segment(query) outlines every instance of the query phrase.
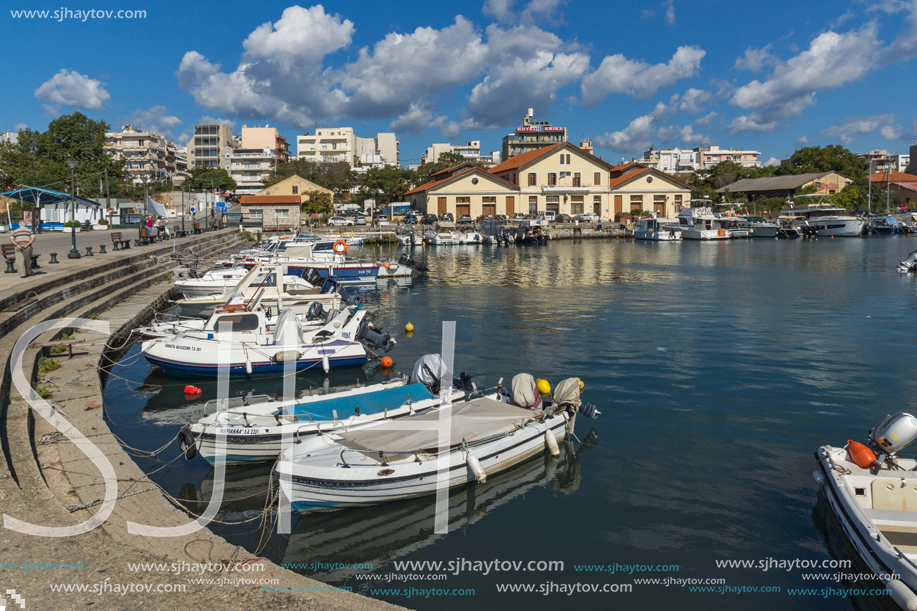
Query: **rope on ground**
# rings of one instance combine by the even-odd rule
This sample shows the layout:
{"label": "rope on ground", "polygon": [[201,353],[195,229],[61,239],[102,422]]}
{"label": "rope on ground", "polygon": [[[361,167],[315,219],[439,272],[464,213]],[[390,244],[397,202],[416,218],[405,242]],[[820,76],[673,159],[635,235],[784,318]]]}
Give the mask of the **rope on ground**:
{"label": "rope on ground", "polygon": [[[71,513],[103,503],[105,500],[101,499],[97,499],[80,505],[69,506],[67,510]],[[119,496],[114,500],[118,500],[150,491],[156,490],[156,487],[152,487],[139,491],[128,493]]]}

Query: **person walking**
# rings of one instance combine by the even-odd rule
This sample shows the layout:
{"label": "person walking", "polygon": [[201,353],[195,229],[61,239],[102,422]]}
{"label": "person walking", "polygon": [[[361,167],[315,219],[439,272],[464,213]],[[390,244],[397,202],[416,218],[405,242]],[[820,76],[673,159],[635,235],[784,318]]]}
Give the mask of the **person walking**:
{"label": "person walking", "polygon": [[16,247],[15,254],[15,265],[17,270],[22,278],[32,275],[32,245],[35,239],[30,227],[24,223],[20,223],[18,228],[11,233],[10,240]]}

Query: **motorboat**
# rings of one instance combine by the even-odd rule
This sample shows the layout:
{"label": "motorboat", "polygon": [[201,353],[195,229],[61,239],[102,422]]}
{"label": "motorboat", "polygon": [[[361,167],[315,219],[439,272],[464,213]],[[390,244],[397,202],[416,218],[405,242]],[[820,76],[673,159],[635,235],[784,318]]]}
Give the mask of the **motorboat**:
{"label": "motorboat", "polygon": [[[344,288],[339,286],[335,280],[324,279],[317,273],[304,272],[303,280],[314,287],[311,292],[286,293],[276,282],[277,275],[282,273],[283,266],[262,263],[254,267],[233,287],[220,294],[205,295],[175,300],[176,305],[181,307],[182,314],[188,316],[209,317],[217,306],[225,305],[228,299],[235,294],[241,295],[244,300],[251,300],[261,289],[265,289],[260,301],[264,307],[276,312],[280,311],[279,303],[299,314],[307,314],[313,303],[318,301],[326,310],[339,309],[343,298],[345,302],[351,297]],[[255,281],[260,275],[263,280]]]}
{"label": "motorboat", "polygon": [[456,227],[454,223],[449,221],[437,221],[437,223],[423,233],[423,243],[433,245],[456,245],[461,243],[462,238],[462,234],[456,231]]}
{"label": "motorboat", "polygon": [[476,231],[472,230],[465,230],[460,233],[460,244],[481,244],[485,243],[485,237]]}
{"label": "motorboat", "polygon": [[729,217],[730,221],[715,215],[709,205],[709,199],[692,199],[680,211],[678,215],[678,225],[684,240],[725,240],[735,237],[729,228],[738,228],[738,222],[737,217]]}
{"label": "motorboat", "polygon": [[422,242],[423,238],[416,235],[414,231],[413,227],[402,229],[400,228],[396,229],[395,239],[400,246],[412,247]]}
{"label": "motorboat", "polygon": [[804,217],[788,214],[778,216],[776,223],[778,230],[778,235],[789,238],[794,238],[803,237],[803,233],[800,227],[804,225],[805,221]]}
{"label": "motorboat", "polygon": [[780,232],[780,227],[775,223],[767,221],[762,217],[750,215],[740,215],[738,223],[740,228],[745,228],[748,232],[748,236],[754,238],[776,238]]}
{"label": "motorboat", "polygon": [[873,218],[869,229],[874,233],[881,235],[893,235],[901,232],[901,225],[898,220],[898,219],[893,216],[882,216]]}
{"label": "motorboat", "polygon": [[678,241],[682,239],[682,235],[677,220],[658,218],[642,218],[634,230],[634,238],[638,240],[653,241]]}
{"label": "motorboat", "polygon": [[[198,276],[193,270],[189,271],[190,278],[175,281],[175,286],[185,298],[217,294],[221,295],[234,288],[239,282],[248,273],[249,269],[244,267],[235,267],[212,270]],[[290,294],[302,294],[315,292],[316,287],[302,279],[301,275],[282,274],[283,291]],[[259,283],[268,276],[267,272],[261,272],[253,278],[253,282]],[[267,286],[275,286],[276,276],[272,275],[267,279]]]}
{"label": "motorboat", "polygon": [[381,264],[373,261],[358,261],[345,256],[349,246],[343,240],[334,242],[284,243],[276,251],[253,258],[247,258],[235,264],[251,268],[260,263],[269,263],[283,265],[286,273],[301,276],[309,269],[314,269],[322,277],[332,277],[341,284],[374,283]]}
{"label": "motorboat", "polygon": [[[446,397],[438,396],[440,379],[432,377],[422,368],[426,367],[431,371],[445,371],[440,355],[428,355],[418,360],[411,376],[403,376],[381,383],[359,386],[335,392],[319,389],[317,393],[287,401],[255,400],[243,397],[244,405],[232,407],[217,400],[208,401],[204,406],[205,416],[194,423],[182,428],[178,435],[185,457],[191,459],[196,453],[212,464],[217,460],[219,437],[225,435],[223,454],[227,463],[274,461],[285,448],[294,441],[299,442],[312,436],[353,429],[373,422],[396,419],[438,407]],[[453,381],[448,400],[457,402],[466,399],[466,392],[472,390],[468,378],[462,376]]]}
{"label": "motorboat", "polygon": [[[573,377],[559,383],[549,406],[542,400],[533,377],[527,373],[514,377],[512,398],[503,388],[495,398],[477,397],[459,403],[449,404],[394,421],[382,421],[339,433],[318,435],[284,451],[275,468],[283,494],[299,512],[369,505],[435,494],[438,488],[439,472],[444,474],[444,484],[450,488],[477,481],[483,483],[491,476],[547,451],[559,456],[558,442],[572,429],[577,412],[593,418],[598,414],[595,406],[580,400],[580,382]],[[442,437],[438,428],[445,417],[449,419]]]}
{"label": "motorboat", "polygon": [[802,205],[797,205],[796,201],[787,204],[781,211],[781,216],[790,216],[797,217],[793,225],[804,235],[809,235],[821,237],[856,237],[864,233],[866,221],[860,217],[847,215],[846,210],[829,204],[827,196],[820,194],[794,196],[796,200],[803,199],[806,203]]}
{"label": "motorboat", "polygon": [[224,366],[231,376],[255,375],[284,372],[291,363],[296,371],[321,368],[327,372],[332,367],[361,366],[368,360],[364,341],[375,350],[388,352],[395,342],[389,335],[371,327],[364,320],[366,313],[357,306],[346,306],[326,314],[326,323],[319,328],[305,329],[291,309],[282,309],[273,332],[268,334],[262,319],[251,313],[240,314],[240,319],[229,332],[191,331],[144,341],[140,353],[151,363],[172,374],[217,375]]}
{"label": "motorboat", "polygon": [[827,499],[848,540],[866,565],[877,575],[883,587],[889,589],[892,600],[903,609],[917,610],[917,460],[898,457],[898,453],[917,439],[917,418],[905,412],[887,416],[882,423],[871,431],[865,444],[849,440],[844,447],[821,446],[816,453],[817,467],[812,477],[824,488]]}

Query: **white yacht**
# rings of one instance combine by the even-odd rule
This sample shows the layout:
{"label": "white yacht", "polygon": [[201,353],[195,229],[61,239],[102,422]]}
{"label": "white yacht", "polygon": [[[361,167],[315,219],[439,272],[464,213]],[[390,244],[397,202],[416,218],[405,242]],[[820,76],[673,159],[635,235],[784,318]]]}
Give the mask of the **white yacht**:
{"label": "white yacht", "polygon": [[435,245],[453,245],[460,244],[462,240],[462,234],[456,231],[454,223],[446,221],[438,221],[434,227],[425,231],[423,237],[424,243]]}
{"label": "white yacht", "polygon": [[776,238],[780,230],[776,223],[767,221],[762,217],[750,215],[741,215],[739,218],[739,227],[744,228],[748,231],[749,237],[758,238]]}
{"label": "white yacht", "polygon": [[679,228],[677,219],[651,218],[643,218],[634,230],[634,238],[638,240],[653,241],[677,241],[682,239],[682,234]]}
{"label": "white yacht", "polygon": [[[798,217],[793,225],[805,235],[815,235],[821,237],[856,237],[864,233],[865,227],[865,219],[848,215],[844,208],[836,207],[829,203],[828,197],[822,194],[796,195],[795,202],[789,203],[781,210],[781,215]],[[800,204],[801,199],[805,202]]]}
{"label": "white yacht", "polygon": [[[683,208],[678,215],[678,226],[684,239],[689,240],[721,240],[730,239],[734,236],[727,227],[728,223],[722,218],[714,214],[710,207],[709,199],[694,199],[688,201],[688,206]],[[735,219],[732,224],[737,225]]]}

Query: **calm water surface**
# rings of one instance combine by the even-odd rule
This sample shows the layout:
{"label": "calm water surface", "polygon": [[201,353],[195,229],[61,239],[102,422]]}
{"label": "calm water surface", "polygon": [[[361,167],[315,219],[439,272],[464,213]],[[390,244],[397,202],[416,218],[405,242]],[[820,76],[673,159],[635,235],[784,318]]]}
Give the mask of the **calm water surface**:
{"label": "calm water surface", "polygon": [[[575,438],[563,445],[560,460],[539,458],[482,485],[451,492],[449,534],[434,535],[432,498],[297,518],[291,536],[272,535],[261,553],[283,563],[372,563],[373,570],[306,568],[301,573],[366,594],[376,588],[472,588],[474,597],[380,597],[416,609],[502,609],[509,605],[549,610],[565,604],[605,605],[623,609],[894,609],[887,597],[789,596],[788,588],[845,588],[844,582],[802,579],[803,570],[726,569],[715,566],[720,559],[849,559],[838,527],[811,477],[816,447],[860,439],[889,412],[916,409],[917,277],[897,274],[894,264],[917,246],[905,237],[663,244],[616,241],[556,242],[544,247],[446,247],[414,250],[433,271],[408,286],[381,286],[370,307],[372,319],[391,330],[414,324],[413,338],[398,332],[394,369],[409,372],[416,357],[440,350],[442,320],[457,320],[455,369],[476,374],[479,387],[523,371],[556,382],[577,375],[586,383],[584,399],[596,403],[603,414],[597,421],[578,420]],[[168,377],[138,358],[136,346],[115,369],[105,392],[115,432],[144,450],[158,448],[198,414],[180,391],[189,380]],[[732,587],[779,586],[780,593],[711,594],[673,585],[635,585],[631,594],[498,594],[496,584],[626,584],[645,577],[717,578]],[[564,571],[449,574],[448,580],[385,581],[418,570],[394,570],[396,561],[456,560],[562,560]],[[225,504],[218,519],[237,522],[261,513],[270,466],[230,468],[226,497],[243,499]],[[198,457],[152,474],[176,497],[205,502],[213,486],[211,468]],[[678,572],[629,574],[576,571],[575,565],[678,565]],[[216,531],[254,552],[261,537],[256,523],[239,526],[213,525]],[[332,371],[331,384],[384,379],[379,369]],[[235,381],[232,391],[282,392],[280,380]],[[300,375],[299,387],[320,386],[324,377]],[[191,380],[215,398],[215,383]],[[150,461],[141,465],[149,472],[161,466]]]}

